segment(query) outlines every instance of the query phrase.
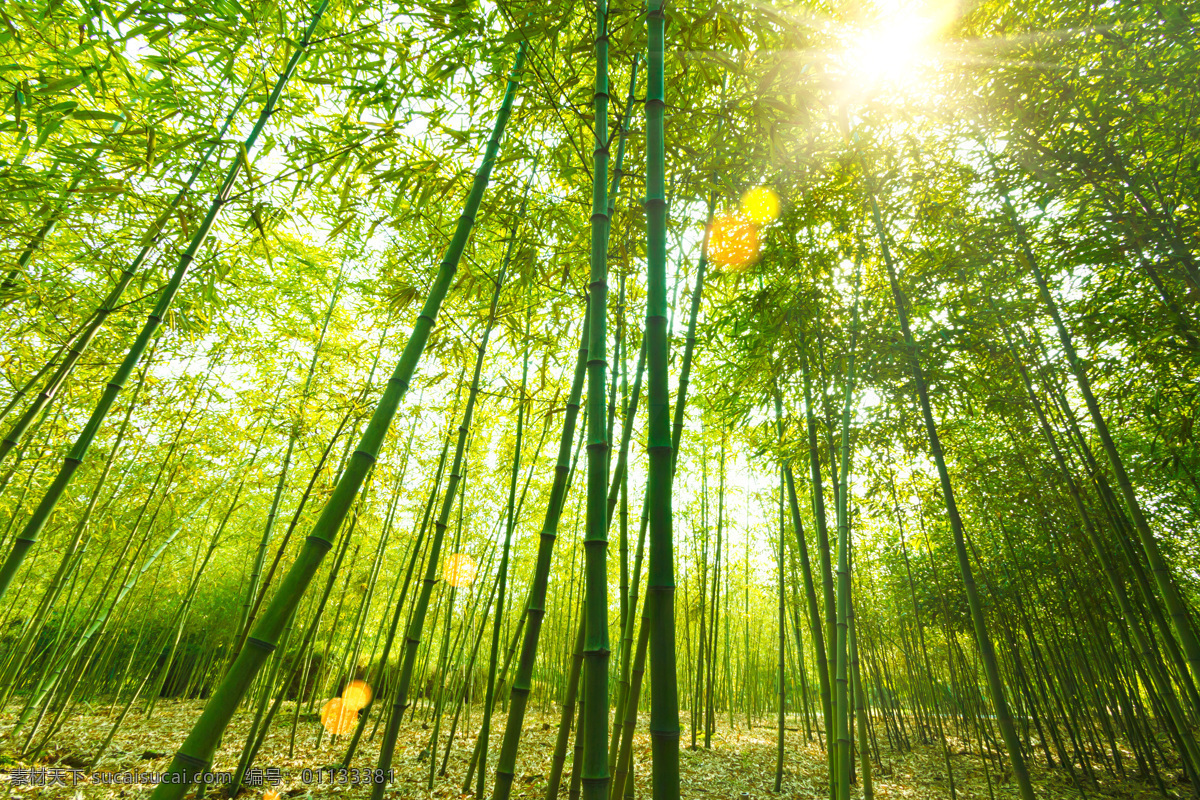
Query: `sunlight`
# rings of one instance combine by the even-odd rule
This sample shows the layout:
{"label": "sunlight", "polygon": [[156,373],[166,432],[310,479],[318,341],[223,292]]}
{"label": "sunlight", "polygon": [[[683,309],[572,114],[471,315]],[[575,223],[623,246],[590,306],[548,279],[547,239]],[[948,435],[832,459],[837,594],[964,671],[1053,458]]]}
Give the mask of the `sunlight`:
{"label": "sunlight", "polygon": [[954,16],[954,3],[924,2],[920,0],[876,0],[877,16],[867,28],[850,29],[845,36],[845,47],[839,60],[848,80],[864,88],[902,88],[916,86],[933,57],[933,41],[938,33]]}
{"label": "sunlight", "polygon": [[904,81],[912,78],[922,59],[924,46],[931,29],[929,19],[913,16],[888,20],[878,28],[862,32],[848,50],[851,69],[856,73],[874,83],[894,81]]}

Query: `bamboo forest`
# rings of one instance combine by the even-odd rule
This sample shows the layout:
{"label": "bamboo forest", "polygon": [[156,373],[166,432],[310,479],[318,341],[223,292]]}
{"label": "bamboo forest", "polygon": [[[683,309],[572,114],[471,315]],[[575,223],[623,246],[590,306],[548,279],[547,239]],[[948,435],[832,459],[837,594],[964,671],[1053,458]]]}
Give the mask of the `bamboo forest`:
{"label": "bamboo forest", "polygon": [[0,796],[94,800],[349,798],[600,800],[1070,800],[1200,798],[1200,6],[1195,0],[587,0],[3,0],[0,24]]}

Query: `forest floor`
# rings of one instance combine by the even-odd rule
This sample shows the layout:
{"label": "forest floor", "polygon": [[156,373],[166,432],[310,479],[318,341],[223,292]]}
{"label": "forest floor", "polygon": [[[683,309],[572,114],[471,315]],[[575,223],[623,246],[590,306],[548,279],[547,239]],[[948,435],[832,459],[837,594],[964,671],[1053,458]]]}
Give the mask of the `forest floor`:
{"label": "forest floor", "polygon": [[[113,723],[106,706],[86,709],[67,720],[37,762],[17,756],[17,747],[7,735],[20,709],[10,706],[0,718],[0,798],[64,797],[79,800],[106,798],[145,799],[154,786],[148,782],[119,784],[112,782],[127,773],[152,775],[165,769],[202,708],[202,701],[160,701],[151,720],[131,713],[94,772],[83,771]],[[719,726],[708,749],[690,750],[690,734],[685,728],[681,743],[681,797],[685,800],[781,798],[809,800],[825,797],[825,760],[820,748],[790,721],[786,738],[783,793],[772,792],[777,749],[774,721],[764,718],[747,730],[743,716],[733,727]],[[295,704],[285,704],[256,762],[258,767],[279,769],[280,783],[243,788],[240,797],[256,800],[275,790],[280,798],[367,798],[369,785],[329,784],[328,772],[318,786],[314,770],[335,763],[344,753],[346,737],[319,736],[320,722],[302,712],[291,755],[288,749]],[[396,780],[387,791],[388,800],[458,797],[474,738],[457,735],[452,750],[448,774],[427,790],[429,731],[419,721],[402,726],[394,762]],[[890,752],[882,742],[882,760],[874,775],[875,797],[881,800],[950,798],[941,748],[925,746],[903,754]],[[513,791],[515,798],[543,798],[556,736],[557,715],[532,711],[527,715]],[[1039,759],[1032,775],[1041,798],[1128,798],[1138,800],[1163,797],[1152,783],[1104,781],[1080,795],[1063,769],[1047,770]],[[957,745],[952,759],[959,800],[1008,800],[1019,795],[1009,775],[992,773],[992,795],[979,757]],[[213,772],[233,772],[251,720],[249,712],[236,714],[216,758]],[[635,777],[639,797],[650,796],[650,753],[644,718],[635,737]],[[374,767],[378,745],[368,742],[355,758],[358,768]],[[571,766],[569,753],[561,791],[566,796]],[[443,753],[450,720],[445,719],[440,733]],[[1187,786],[1170,786],[1178,797],[1191,794]],[[503,732],[504,714],[496,715],[493,730]],[[491,753],[492,769],[500,735],[493,735]],[[215,786],[206,795],[216,800],[226,794]],[[480,719],[476,708],[469,725],[472,735]]]}

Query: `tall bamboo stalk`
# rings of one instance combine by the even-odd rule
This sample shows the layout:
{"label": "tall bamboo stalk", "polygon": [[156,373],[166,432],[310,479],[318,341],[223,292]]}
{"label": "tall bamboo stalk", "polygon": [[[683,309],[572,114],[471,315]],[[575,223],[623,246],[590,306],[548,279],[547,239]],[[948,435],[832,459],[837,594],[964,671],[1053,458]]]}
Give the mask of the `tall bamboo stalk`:
{"label": "tall bamboo stalk", "polygon": [[777,599],[778,603],[777,628],[778,663],[777,670],[777,701],[776,760],[774,776],[774,793],[781,793],[785,755],[786,689],[787,683],[786,660],[787,644],[786,635],[785,582],[785,540],[784,489],[786,481],[783,469],[780,467],[777,491],[778,519],[778,546],[777,550],[778,576]]}
{"label": "tall bamboo stalk", "polygon": [[609,208],[608,203],[608,57],[607,0],[597,0],[595,7],[595,75],[593,105],[593,130],[594,134],[589,295],[589,336],[587,370],[588,439],[584,553],[584,626],[582,711],[578,739],[582,746],[582,762],[576,761],[573,776],[581,780],[583,800],[606,800],[609,778],[607,753],[608,723],[608,601],[607,580],[608,464],[609,450],[605,414],[606,378]]}
{"label": "tall bamboo stalk", "polygon": [[558,526],[565,503],[573,440],[587,366],[587,345],[589,341],[589,314],[585,313],[572,384],[566,404],[557,460],[541,533],[527,611],[527,622],[516,673],[512,684],[509,711],[496,770],[493,800],[509,800],[513,783],[518,745],[532,684],[532,677],[542,625],[545,615],[546,596],[553,548],[558,535]]}
{"label": "tall bamboo stalk", "polygon": [[670,427],[668,385],[668,343],[666,292],[666,232],[667,212],[664,181],[665,163],[663,116],[665,105],[664,76],[664,38],[665,19],[662,0],[649,0],[647,8],[648,70],[646,117],[647,174],[645,207],[647,218],[647,310],[646,325],[648,372],[648,447],[649,461],[646,502],[649,521],[649,545],[647,598],[650,650],[651,697],[652,789],[654,800],[674,800],[679,797],[679,728],[676,677],[674,599],[674,559],[671,523],[672,432]]}
{"label": "tall bamboo stalk", "polygon": [[849,560],[850,538],[848,495],[848,479],[850,452],[850,423],[853,407],[861,273],[861,253],[856,256],[849,349],[847,354],[843,412],[841,417],[840,482],[837,497],[837,580],[838,584],[837,603],[836,677],[835,710],[837,729],[837,800],[849,800],[850,775],[852,770],[851,735],[849,722],[850,684],[849,657],[849,619],[851,599],[851,581]]}
{"label": "tall bamboo stalk", "polygon": [[521,464],[521,452],[524,429],[529,359],[529,329],[531,313],[527,312],[526,319],[522,374],[509,491],[507,500],[505,532],[498,577],[498,585],[493,623],[488,673],[484,698],[483,718],[480,733],[478,776],[476,786],[476,797],[483,798],[485,781],[489,735],[494,703],[501,632],[504,615],[510,554],[515,525],[515,513],[516,492]]}

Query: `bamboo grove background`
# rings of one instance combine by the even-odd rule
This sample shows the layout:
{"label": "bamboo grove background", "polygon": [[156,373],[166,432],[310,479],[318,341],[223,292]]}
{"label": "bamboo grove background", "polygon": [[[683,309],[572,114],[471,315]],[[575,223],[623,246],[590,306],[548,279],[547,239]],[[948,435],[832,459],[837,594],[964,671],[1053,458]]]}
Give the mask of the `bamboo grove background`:
{"label": "bamboo grove background", "polygon": [[[918,86],[892,91],[846,69],[844,32],[877,17],[871,4],[668,4],[660,73],[652,49],[659,6],[213,2],[203,4],[16,2],[0,8],[0,256],[1,549],[7,559],[0,613],[0,687],[10,748],[36,756],[80,704],[110,704],[116,725],[135,726],[163,698],[209,698],[277,594],[346,474],[362,482],[324,536],[330,548],[235,707],[263,716],[274,699],[293,700],[271,724],[293,724],[358,678],[375,688],[357,761],[372,763],[403,713],[431,723],[435,752],[514,700],[548,512],[561,500],[528,703],[572,721],[574,697],[621,712],[637,673],[641,603],[674,583],[674,621],[653,614],[639,725],[672,666],[682,746],[709,746],[716,727],[787,719],[830,748],[831,795],[868,787],[871,760],[921,744],[976,753],[1000,783],[1033,796],[1025,762],[1060,770],[1082,792],[1118,776],[1189,794],[1200,782],[1197,601],[1200,495],[1196,433],[1198,343],[1196,7],[1188,3],[981,2],[952,8]],[[782,199],[749,264],[708,251],[707,225],[759,185]],[[593,796],[625,789],[613,714],[584,728],[570,791]],[[362,437],[437,292],[445,299],[373,463],[360,454]],[[479,566],[474,581],[457,589],[442,579],[449,555],[463,553]],[[71,478],[31,545],[27,532],[65,463]],[[654,795],[671,797],[670,759],[656,737]],[[505,729],[492,724],[488,752],[497,759]],[[101,425],[86,427],[100,401],[112,403]],[[652,512],[642,557],[643,496]]]}

